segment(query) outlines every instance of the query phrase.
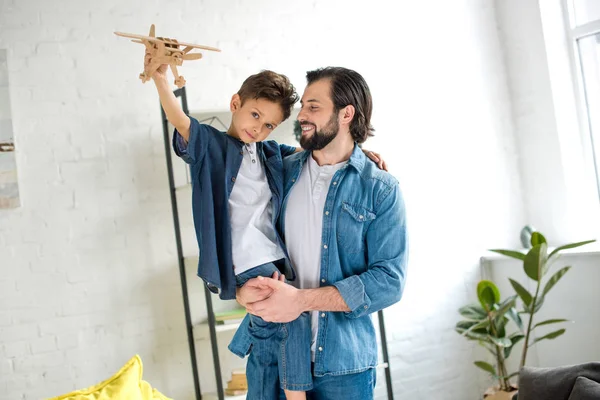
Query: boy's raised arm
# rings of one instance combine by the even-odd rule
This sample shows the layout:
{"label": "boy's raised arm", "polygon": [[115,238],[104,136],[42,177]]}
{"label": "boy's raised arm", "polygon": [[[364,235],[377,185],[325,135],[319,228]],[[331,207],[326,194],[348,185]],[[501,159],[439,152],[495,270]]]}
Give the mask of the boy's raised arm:
{"label": "boy's raised arm", "polygon": [[[168,82],[166,73],[168,66],[167,64],[163,64],[155,71],[152,77],[157,89],[162,107],[165,111],[168,120],[177,130],[186,142],[189,142],[190,125],[191,123],[190,119],[183,111]],[[149,63],[151,61],[151,57],[147,50],[145,59],[145,63]]]}

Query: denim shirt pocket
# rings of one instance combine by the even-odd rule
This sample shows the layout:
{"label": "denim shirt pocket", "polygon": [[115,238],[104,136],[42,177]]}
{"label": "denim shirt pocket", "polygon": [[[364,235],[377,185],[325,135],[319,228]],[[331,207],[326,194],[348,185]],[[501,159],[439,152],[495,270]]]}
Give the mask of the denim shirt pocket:
{"label": "denim shirt pocket", "polygon": [[367,227],[376,217],[375,213],[364,206],[352,204],[344,201],[342,204],[340,213],[338,218],[337,231],[338,247],[343,251],[349,254],[354,254],[364,251],[364,239]]}

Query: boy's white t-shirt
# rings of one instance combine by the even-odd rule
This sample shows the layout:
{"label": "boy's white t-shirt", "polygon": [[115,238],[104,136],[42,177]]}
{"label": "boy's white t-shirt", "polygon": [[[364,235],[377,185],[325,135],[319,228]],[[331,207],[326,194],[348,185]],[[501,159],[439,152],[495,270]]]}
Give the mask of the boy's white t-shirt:
{"label": "boy's white t-shirt", "polygon": [[264,166],[256,151],[256,142],[243,145],[243,159],[229,198],[229,204],[232,244],[232,251],[234,270],[235,275],[257,266],[284,258],[285,254],[278,244],[273,224],[272,217],[271,191],[267,179]]}

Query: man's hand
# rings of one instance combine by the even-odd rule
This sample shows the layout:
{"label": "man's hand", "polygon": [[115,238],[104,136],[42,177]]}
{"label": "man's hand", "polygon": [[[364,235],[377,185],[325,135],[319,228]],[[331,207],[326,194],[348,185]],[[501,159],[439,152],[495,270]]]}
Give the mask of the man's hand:
{"label": "man's hand", "polygon": [[285,323],[297,319],[304,310],[300,300],[299,302],[300,291],[294,287],[280,280],[269,278],[258,277],[247,282],[244,286],[248,285],[263,290],[270,290],[271,294],[266,299],[249,304],[245,307],[249,313],[256,315],[268,322]]}
{"label": "man's hand", "polygon": [[379,154],[375,152],[363,149],[364,154],[377,164],[379,168],[383,170],[388,171],[386,162],[385,162]]}
{"label": "man's hand", "polygon": [[[258,277],[251,279],[245,284],[240,288],[236,289],[236,299],[238,303],[244,307],[246,307],[250,304],[266,299],[272,295],[273,289],[267,286],[261,284],[257,284]],[[279,274],[276,272],[272,275],[272,279],[277,280],[284,282],[285,278],[284,275]]]}

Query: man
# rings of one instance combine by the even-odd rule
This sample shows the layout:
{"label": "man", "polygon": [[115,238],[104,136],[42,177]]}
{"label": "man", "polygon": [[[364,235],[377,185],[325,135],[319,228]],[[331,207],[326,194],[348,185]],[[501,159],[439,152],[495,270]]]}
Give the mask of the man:
{"label": "man", "polygon": [[[284,159],[284,200],[278,226],[285,239],[290,260],[297,274],[292,286],[277,279],[255,278],[238,291],[237,299],[250,313],[272,322],[290,322],[305,312],[311,312],[312,340],[311,353],[313,364],[313,389],[306,393],[309,399],[352,399],[363,400],[372,399],[376,376],[377,352],[376,336],[370,315],[399,301],[404,287],[407,257],[407,239],[404,202],[397,181],[366,158],[358,146],[373,134],[370,121],[373,106],[369,88],[360,74],[344,68],[329,67],[307,72],[307,86],[303,95],[298,119],[302,127],[301,146],[307,151],[295,154]],[[251,342],[241,334],[237,334],[230,347],[235,354],[244,355],[250,351]]]}

